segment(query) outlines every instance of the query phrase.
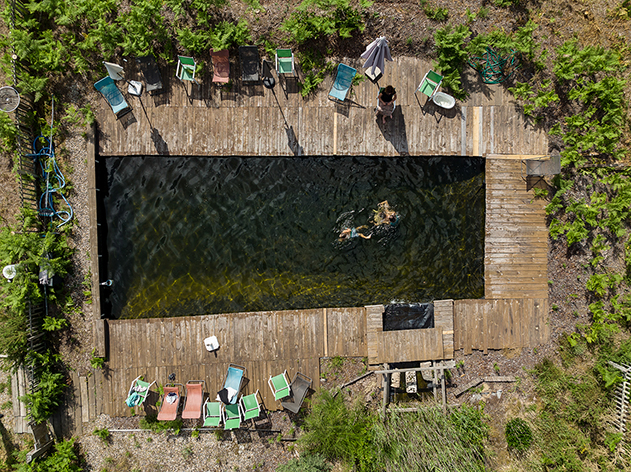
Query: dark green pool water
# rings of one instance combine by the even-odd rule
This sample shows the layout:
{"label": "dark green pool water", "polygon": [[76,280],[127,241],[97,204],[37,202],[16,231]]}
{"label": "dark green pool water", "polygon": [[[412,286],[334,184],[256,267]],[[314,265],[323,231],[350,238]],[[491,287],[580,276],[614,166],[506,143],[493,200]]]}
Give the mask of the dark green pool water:
{"label": "dark green pool water", "polygon": [[[209,158],[126,157],[101,159],[102,203],[102,237],[107,244],[102,277],[114,280],[111,288],[104,288],[103,296],[112,318],[157,317],[247,311],[364,305],[399,301],[418,302],[448,298],[480,298],[483,294],[484,220],[484,164],[482,159],[455,158]],[[401,216],[398,227],[375,227],[369,222],[374,210],[385,199]],[[369,225],[370,241],[357,238],[340,243],[337,236],[345,226]]]}

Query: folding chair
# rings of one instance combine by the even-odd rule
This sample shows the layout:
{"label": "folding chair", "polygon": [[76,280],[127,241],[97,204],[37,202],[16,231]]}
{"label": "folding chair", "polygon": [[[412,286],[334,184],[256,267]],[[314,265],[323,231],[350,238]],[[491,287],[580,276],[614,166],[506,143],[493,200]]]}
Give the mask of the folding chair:
{"label": "folding chair", "polygon": [[224,405],[223,410],[223,415],[224,429],[229,430],[239,428],[241,423],[241,419],[240,408],[238,404]]}
{"label": "folding chair", "polygon": [[196,67],[196,63],[194,58],[185,56],[178,56],[178,62],[176,70],[176,76],[182,81],[191,81],[197,84],[197,82],[195,79]]}
{"label": "folding chair", "polygon": [[149,393],[149,389],[156,381],[149,383],[142,380],[142,376],[138,376],[132,383],[128,392],[128,396],[125,402],[129,407],[135,407],[141,405],[146,399]]}
{"label": "folding chair", "polygon": [[276,400],[280,400],[290,395],[291,391],[287,375],[286,369],[283,373],[273,377],[271,375],[268,380],[268,384]]}
{"label": "folding chair", "polygon": [[112,109],[112,110],[118,119],[130,112],[131,110],[120,91],[111,77],[107,76],[94,84],[95,88],[99,91],[106,100]]}
{"label": "folding chair", "polygon": [[528,180],[528,177],[538,177],[537,183],[541,181],[546,176],[558,175],[561,171],[561,157],[558,150],[554,150],[549,156],[522,160],[521,171],[522,179]]}
{"label": "folding chair", "polygon": [[344,102],[351,87],[353,79],[357,73],[357,70],[344,64],[340,63],[338,66],[335,80],[331,89],[328,95],[328,99],[336,100]]}
{"label": "folding chair", "polygon": [[291,49],[277,49],[275,57],[276,70],[278,74],[289,74],[293,76],[295,75],[295,64],[294,57],[293,53]]}
{"label": "folding chair", "polygon": [[204,395],[205,380],[193,380],[186,383],[186,402],[182,414],[182,419],[199,419],[202,414],[202,406]]}
{"label": "folding chair", "polygon": [[424,76],[422,80],[416,90],[415,93],[419,92],[427,96],[429,100],[437,93],[438,89],[441,84],[444,77],[431,70],[429,70]]}
{"label": "folding chair", "polygon": [[229,51],[226,49],[218,51],[210,50],[213,66],[213,75],[212,82],[214,83],[225,84],[229,82],[230,78],[230,74]]}
{"label": "folding chair", "polygon": [[230,364],[227,371],[224,386],[225,390],[229,387],[235,390],[236,394],[232,398],[230,402],[232,404],[236,404],[238,399],[238,394],[240,391],[243,378],[246,371],[245,367],[236,365],[234,364]]}
{"label": "folding chair", "polygon": [[141,57],[137,57],[136,61],[145,79],[146,85],[146,90],[149,94],[154,95],[164,92],[160,70],[153,55],[148,55]]}
{"label": "folding chair", "polygon": [[244,421],[251,419],[255,419],[259,417],[261,408],[260,403],[257,397],[259,394],[259,389],[253,394],[241,397],[240,404],[242,415]]}
{"label": "folding chair", "polygon": [[204,412],[204,420],[203,427],[218,427],[222,421],[222,402],[211,402],[207,400],[205,401],[203,410]]}
{"label": "folding chair", "polygon": [[298,372],[297,372],[294,377],[290,386],[291,390],[291,394],[289,398],[281,402],[283,408],[288,410],[294,413],[298,413],[308,391],[312,384],[312,379]]}
{"label": "folding chair", "polygon": [[257,46],[239,46],[239,52],[242,74],[242,82],[260,82],[260,58]]}

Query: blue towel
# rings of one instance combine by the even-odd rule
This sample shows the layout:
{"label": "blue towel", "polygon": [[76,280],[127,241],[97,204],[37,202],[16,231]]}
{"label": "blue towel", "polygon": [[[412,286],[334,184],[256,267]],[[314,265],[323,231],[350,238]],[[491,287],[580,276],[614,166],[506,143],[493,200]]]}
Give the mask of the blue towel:
{"label": "blue towel", "polygon": [[140,403],[141,397],[138,393],[134,391],[129,396],[125,402],[129,408],[137,406]]}

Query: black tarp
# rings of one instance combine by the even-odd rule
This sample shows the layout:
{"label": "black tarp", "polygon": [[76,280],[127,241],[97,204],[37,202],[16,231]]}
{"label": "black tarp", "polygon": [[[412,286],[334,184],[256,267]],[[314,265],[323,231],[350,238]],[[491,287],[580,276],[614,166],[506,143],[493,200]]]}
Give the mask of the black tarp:
{"label": "black tarp", "polygon": [[388,331],[416,329],[434,328],[434,308],[433,303],[402,303],[386,305],[383,315],[383,330]]}

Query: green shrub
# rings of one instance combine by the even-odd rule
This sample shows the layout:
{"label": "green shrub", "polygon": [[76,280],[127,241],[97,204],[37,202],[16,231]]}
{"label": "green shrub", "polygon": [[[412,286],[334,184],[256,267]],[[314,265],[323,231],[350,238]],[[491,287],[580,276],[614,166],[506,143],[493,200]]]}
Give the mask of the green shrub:
{"label": "green shrub", "polygon": [[506,7],[516,6],[519,2],[519,0],[493,0],[493,2],[496,6],[501,7],[508,8]]}
{"label": "green shrub", "polygon": [[129,11],[118,17],[117,23],[124,33],[122,37],[122,46],[126,55],[142,56],[151,53],[156,46],[161,46],[167,50],[170,50],[170,39],[167,33],[164,23],[164,19],[161,13],[162,5],[162,0],[134,0]]}
{"label": "green shrub", "polygon": [[281,465],[275,470],[278,472],[329,472],[331,468],[322,455],[316,454],[302,454],[298,459],[293,459],[286,464]]}
{"label": "green shrub", "polygon": [[108,443],[110,437],[110,433],[108,429],[107,428],[97,429],[99,428],[95,429],[94,428],[93,434],[102,440],[103,442]]}
{"label": "green shrub", "polygon": [[29,464],[25,463],[26,450],[21,453],[19,457],[20,464],[14,466],[17,472],[80,472],[83,470],[79,464],[79,459],[75,450],[75,438],[55,444],[54,451],[44,458],[34,461]]}
{"label": "green shrub", "polygon": [[45,331],[57,331],[62,330],[68,327],[69,325],[68,321],[64,318],[59,318],[46,316],[43,321],[42,328]]}
{"label": "green shrub", "polygon": [[[333,35],[337,33],[341,38],[351,38],[355,32],[363,32],[365,28],[362,11],[351,7],[349,0],[304,0],[297,8],[283,23],[281,30],[288,32],[290,36],[290,40],[300,44]],[[360,1],[360,8],[366,8],[373,2]]]}
{"label": "green shrub", "polygon": [[29,411],[29,416],[31,420],[37,423],[42,423],[50,418],[62,401],[63,392],[66,385],[64,381],[64,376],[59,373],[55,373],[51,371],[52,366],[47,365],[40,377],[38,390],[20,397],[20,399],[25,405]]}
{"label": "green shrub", "polygon": [[467,93],[463,90],[461,82],[461,73],[466,64],[469,53],[464,49],[465,41],[472,33],[466,25],[459,25],[454,28],[449,24],[443,28],[436,31],[434,35],[437,51],[437,59],[435,62],[435,66],[444,77],[443,81],[443,85],[449,87],[456,98],[463,99],[466,97]]}
{"label": "green shrub", "polygon": [[177,419],[173,421],[157,421],[157,415],[148,415],[145,417],[140,419],[140,428],[144,429],[148,429],[154,432],[160,433],[166,431],[172,431],[174,435],[179,435],[182,427],[182,419]]}
{"label": "green shrub", "polygon": [[102,369],[104,366],[105,362],[105,358],[96,356],[96,351],[97,350],[93,349],[91,357],[90,362],[91,367],[95,369]]}
{"label": "green shrub", "polygon": [[247,21],[243,19],[236,24],[227,21],[223,21],[216,25],[210,34],[210,43],[212,48],[216,50],[228,49],[234,46],[247,44],[251,41],[251,37],[248,26]]}
{"label": "green shrub", "polygon": [[428,18],[435,21],[441,22],[445,22],[449,18],[449,14],[448,9],[444,8],[437,7],[433,8],[426,4],[423,11]]}
{"label": "green shrub", "polygon": [[505,436],[509,448],[519,453],[522,453],[529,449],[533,442],[533,434],[529,425],[521,418],[513,418],[506,423],[505,430]]}

